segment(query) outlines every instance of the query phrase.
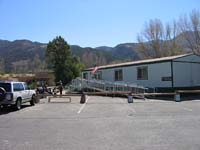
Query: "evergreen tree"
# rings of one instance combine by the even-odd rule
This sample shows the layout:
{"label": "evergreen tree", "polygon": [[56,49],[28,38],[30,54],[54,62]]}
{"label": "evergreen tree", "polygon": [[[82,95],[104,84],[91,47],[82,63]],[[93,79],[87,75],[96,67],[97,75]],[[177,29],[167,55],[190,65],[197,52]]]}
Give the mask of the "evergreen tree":
{"label": "evergreen tree", "polygon": [[73,79],[80,75],[83,66],[79,62],[79,60],[75,57],[71,56],[70,46],[68,44],[61,36],[59,36],[57,37],[48,43],[46,51],[46,58],[47,66],[48,68],[53,70],[54,72],[55,78],[55,82],[59,82],[61,80],[64,84],[68,83]]}

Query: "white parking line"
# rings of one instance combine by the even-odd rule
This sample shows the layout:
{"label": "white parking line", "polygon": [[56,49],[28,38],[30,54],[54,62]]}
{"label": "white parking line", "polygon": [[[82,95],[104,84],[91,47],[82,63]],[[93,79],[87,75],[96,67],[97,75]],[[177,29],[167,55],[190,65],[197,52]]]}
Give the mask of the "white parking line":
{"label": "white parking line", "polygon": [[193,111],[193,109],[186,107],[183,105],[181,104],[183,103],[177,103],[177,105],[179,105],[183,110],[191,112]]}
{"label": "white parking line", "polygon": [[86,100],[86,102],[82,105],[77,113],[80,114],[78,113],[82,113],[81,112],[84,108],[90,97],[89,96]]}
{"label": "white parking line", "polygon": [[193,110],[189,108],[183,107],[184,110],[192,112],[190,111],[194,111]]}

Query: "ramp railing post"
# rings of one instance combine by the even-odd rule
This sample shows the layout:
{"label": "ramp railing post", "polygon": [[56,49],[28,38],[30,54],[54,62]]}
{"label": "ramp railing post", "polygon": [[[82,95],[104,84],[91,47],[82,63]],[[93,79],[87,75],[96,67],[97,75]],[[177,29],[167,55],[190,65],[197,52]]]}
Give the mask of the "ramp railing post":
{"label": "ramp railing post", "polygon": [[175,96],[174,97],[174,98],[176,102],[180,102],[181,101],[180,94],[181,93],[176,92]]}
{"label": "ramp railing post", "polygon": [[132,93],[129,93],[128,96],[128,103],[133,103],[133,98]]}

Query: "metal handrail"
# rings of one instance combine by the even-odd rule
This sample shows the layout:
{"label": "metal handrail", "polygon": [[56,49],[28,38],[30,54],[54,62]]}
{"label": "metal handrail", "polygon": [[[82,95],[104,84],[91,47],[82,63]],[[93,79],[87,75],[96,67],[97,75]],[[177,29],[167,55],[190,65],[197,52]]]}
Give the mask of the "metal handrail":
{"label": "metal handrail", "polygon": [[114,82],[102,80],[98,80],[94,79],[92,80],[88,80],[80,78],[75,78],[77,79],[72,80],[70,87],[73,89],[77,89],[80,90],[85,89],[85,88],[94,90],[99,91],[116,91],[123,91],[135,93],[144,93],[146,89],[145,87],[138,85],[134,83],[127,83],[123,82],[119,83],[120,82]]}

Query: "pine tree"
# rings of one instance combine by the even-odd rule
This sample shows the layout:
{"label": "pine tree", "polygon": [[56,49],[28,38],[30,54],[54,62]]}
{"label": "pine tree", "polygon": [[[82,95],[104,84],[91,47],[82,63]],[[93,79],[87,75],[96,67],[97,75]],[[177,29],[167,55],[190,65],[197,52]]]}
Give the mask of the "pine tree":
{"label": "pine tree", "polygon": [[70,81],[80,75],[83,65],[79,63],[79,60],[71,55],[70,47],[66,41],[60,36],[57,37],[48,43],[46,51],[46,58],[47,66],[48,68],[53,70],[55,77],[55,82],[61,81],[65,84],[69,83]]}

